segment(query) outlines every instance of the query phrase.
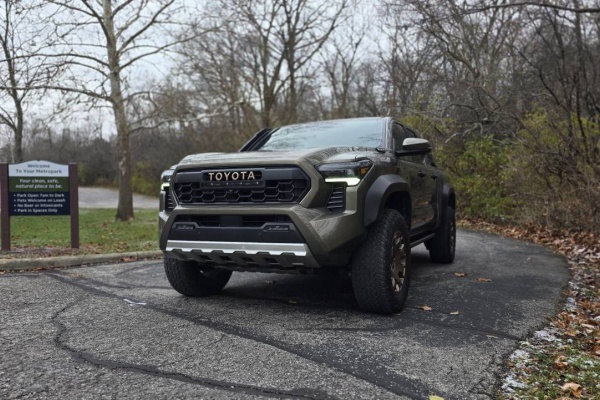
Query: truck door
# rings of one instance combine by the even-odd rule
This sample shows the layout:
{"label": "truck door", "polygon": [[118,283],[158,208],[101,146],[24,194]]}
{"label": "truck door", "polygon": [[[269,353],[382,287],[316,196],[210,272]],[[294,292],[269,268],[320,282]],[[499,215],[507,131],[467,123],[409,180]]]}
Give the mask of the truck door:
{"label": "truck door", "polygon": [[[408,156],[411,160],[415,169],[418,180],[418,198],[415,205],[418,209],[419,226],[428,226],[435,223],[435,219],[437,212],[437,175],[436,170],[431,164],[431,158],[430,154],[425,154],[421,155]],[[414,131],[404,126],[406,137],[417,137]]]}

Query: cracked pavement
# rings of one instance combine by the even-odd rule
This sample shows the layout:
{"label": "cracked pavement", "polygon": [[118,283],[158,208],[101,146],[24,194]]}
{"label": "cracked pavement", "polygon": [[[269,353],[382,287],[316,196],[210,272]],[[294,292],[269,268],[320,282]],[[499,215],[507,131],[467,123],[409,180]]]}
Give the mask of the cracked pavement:
{"label": "cracked pavement", "polygon": [[[195,398],[382,399],[403,398],[426,399],[433,394],[448,399],[492,399],[505,356],[556,311],[569,276],[565,260],[540,247],[487,234],[459,231],[456,262],[448,266],[431,264],[423,245],[413,249],[413,277],[406,310],[395,316],[381,316],[364,313],[357,308],[349,279],[336,277],[235,273],[221,295],[198,299],[185,298],[170,288],[159,260],[34,273],[6,274],[0,277],[1,306],[0,311],[0,399],[140,399]],[[419,309],[422,304],[432,307],[432,312]],[[465,272],[467,277],[456,277],[454,272]],[[489,278],[492,282],[480,282],[477,278]]]}

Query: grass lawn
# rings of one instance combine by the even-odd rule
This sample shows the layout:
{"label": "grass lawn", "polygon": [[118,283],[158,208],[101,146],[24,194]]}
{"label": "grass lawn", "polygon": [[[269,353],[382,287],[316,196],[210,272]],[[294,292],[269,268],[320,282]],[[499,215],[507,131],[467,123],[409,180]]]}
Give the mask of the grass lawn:
{"label": "grass lawn", "polygon": [[130,222],[115,222],[116,209],[80,209],[79,221],[80,227],[80,250],[70,250],[70,216],[29,216],[11,217],[11,252],[0,252],[0,259],[26,257],[37,257],[74,254],[110,253],[136,251],[158,250],[158,243],[157,212],[153,210],[135,210],[135,220]]}

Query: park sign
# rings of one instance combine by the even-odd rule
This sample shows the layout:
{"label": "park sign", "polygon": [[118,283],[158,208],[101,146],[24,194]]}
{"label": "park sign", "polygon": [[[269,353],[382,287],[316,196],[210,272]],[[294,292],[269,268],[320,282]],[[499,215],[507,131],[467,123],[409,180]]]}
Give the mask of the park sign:
{"label": "park sign", "polygon": [[10,216],[55,215],[70,215],[69,170],[69,166],[45,161],[31,161],[18,164],[12,164],[8,166],[9,184],[9,212]]}
{"label": "park sign", "polygon": [[57,164],[52,162],[35,160],[16,164],[0,163],[0,197],[1,247],[2,251],[10,250],[10,216],[70,216],[71,238],[71,248],[79,248],[79,220],[78,197],[78,172],[76,163],[70,163],[66,165]]}

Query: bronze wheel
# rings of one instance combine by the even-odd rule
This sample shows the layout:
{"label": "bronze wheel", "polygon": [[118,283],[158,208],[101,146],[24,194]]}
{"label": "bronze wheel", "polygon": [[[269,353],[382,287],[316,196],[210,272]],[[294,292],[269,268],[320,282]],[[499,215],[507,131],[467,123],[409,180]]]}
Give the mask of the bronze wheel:
{"label": "bronze wheel", "polygon": [[401,311],[406,301],[410,280],[410,246],[408,228],[402,215],[399,211],[392,209],[386,209],[378,220],[369,227],[365,240],[353,256],[351,263],[351,271],[353,288],[359,306],[364,310],[377,313],[386,314],[395,313]]}
{"label": "bronze wheel", "polygon": [[392,286],[395,292],[400,292],[404,283],[406,274],[407,256],[403,237],[401,232],[397,231],[394,235],[392,243],[392,255],[391,276]]}

